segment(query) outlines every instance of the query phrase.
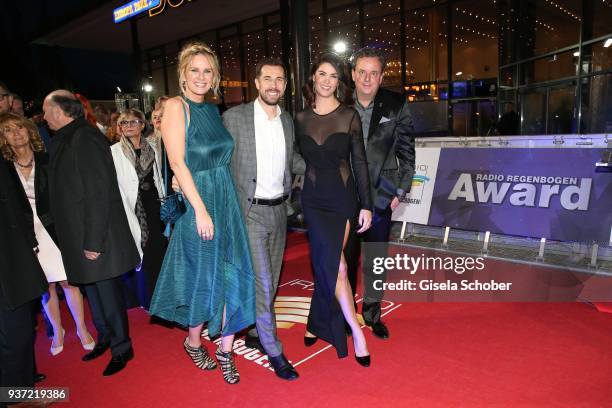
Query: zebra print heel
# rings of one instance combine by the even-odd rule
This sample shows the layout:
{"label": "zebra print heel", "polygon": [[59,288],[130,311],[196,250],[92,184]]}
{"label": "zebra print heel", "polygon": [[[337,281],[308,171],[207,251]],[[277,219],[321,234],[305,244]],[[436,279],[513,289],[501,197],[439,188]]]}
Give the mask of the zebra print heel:
{"label": "zebra print heel", "polygon": [[228,384],[235,384],[239,382],[240,376],[237,370],[234,359],[233,352],[222,352],[220,344],[215,353],[217,360],[220,364],[224,379]]}
{"label": "zebra print heel", "polygon": [[197,367],[203,370],[214,370],[217,366],[216,362],[210,356],[206,350],[201,346],[197,348],[191,347],[189,344],[187,337],[183,345],[186,352],[193,362]]}

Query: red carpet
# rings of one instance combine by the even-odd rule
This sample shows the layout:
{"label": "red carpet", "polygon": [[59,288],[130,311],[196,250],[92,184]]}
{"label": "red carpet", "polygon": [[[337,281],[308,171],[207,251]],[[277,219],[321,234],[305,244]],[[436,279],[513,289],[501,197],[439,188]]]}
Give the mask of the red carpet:
{"label": "red carpet", "polygon": [[[366,336],[372,357],[372,366],[366,369],[358,365],[352,357],[339,360],[333,350],[320,341],[311,348],[304,348],[302,341],[305,315],[309,304],[311,275],[306,238],[295,232],[290,238],[277,306],[280,336],[287,356],[296,366],[302,378],[293,382],[283,382],[265,367],[265,358],[236,342],[241,383],[231,386],[224,383],[220,371],[202,372],[194,367],[182,349],[183,331],[150,324],[146,312],[138,308],[129,312],[131,332],[136,356],[124,371],[110,378],[100,376],[111,354],[90,362],[81,362],[82,350],[74,332],[74,325],[62,304],[66,333],[65,351],[54,358],[48,353],[50,342],[39,332],[36,348],[39,370],[49,377],[41,386],[61,386],[70,388],[70,402],[52,406],[98,407],[216,407],[233,405],[249,407],[311,407],[315,406],[366,407],[376,406],[395,407],[612,407],[612,317],[584,304],[452,303],[419,303],[387,304],[385,319],[392,337],[385,341],[374,338],[368,330]],[[209,350],[214,350],[213,343],[205,342]]]}

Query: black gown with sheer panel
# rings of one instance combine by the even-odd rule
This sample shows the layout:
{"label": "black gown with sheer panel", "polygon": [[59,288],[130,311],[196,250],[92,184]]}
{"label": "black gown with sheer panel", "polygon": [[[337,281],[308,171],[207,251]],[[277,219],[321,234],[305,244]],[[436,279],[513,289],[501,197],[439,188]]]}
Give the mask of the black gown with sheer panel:
{"label": "black gown with sheer panel", "polygon": [[307,327],[308,331],[333,345],[339,357],[347,356],[347,343],[343,314],[335,295],[336,285],[347,221],[350,225],[349,234],[355,234],[358,229],[358,214],[360,209],[372,210],[372,202],[366,156],[359,114],[353,109],[341,104],[336,110],[324,115],[319,115],[309,108],[297,114],[295,121],[296,140],[300,151],[306,163],[306,171],[302,195],[303,212],[307,223],[315,285],[310,308]]}

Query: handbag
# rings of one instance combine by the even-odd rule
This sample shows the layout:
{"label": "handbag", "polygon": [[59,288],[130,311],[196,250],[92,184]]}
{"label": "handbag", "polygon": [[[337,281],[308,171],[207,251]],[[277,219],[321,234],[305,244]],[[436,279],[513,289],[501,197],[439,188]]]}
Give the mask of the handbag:
{"label": "handbag", "polygon": [[175,193],[160,199],[161,203],[160,210],[160,219],[166,224],[175,224],[178,220],[186,211],[186,207],[181,193]]}

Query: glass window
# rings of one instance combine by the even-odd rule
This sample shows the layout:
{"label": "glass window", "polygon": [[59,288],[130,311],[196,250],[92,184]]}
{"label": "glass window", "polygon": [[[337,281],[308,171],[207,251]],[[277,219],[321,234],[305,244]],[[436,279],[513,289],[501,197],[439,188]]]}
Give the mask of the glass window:
{"label": "glass window", "polygon": [[169,95],[175,96],[181,93],[179,86],[178,79],[177,66],[175,62],[174,64],[168,65],[167,69],[168,77],[168,81]]}
{"label": "glass window", "polygon": [[521,100],[522,106],[522,134],[528,135],[549,134],[561,134],[574,133],[575,129],[574,113],[576,86],[575,80],[568,83],[551,87],[543,87],[527,90],[523,92]]}
{"label": "glass window", "polygon": [[269,27],[265,34],[267,39],[268,45],[268,55],[272,57],[282,58],[282,32],[280,26],[273,27]]}
{"label": "glass window", "polygon": [[576,49],[528,62],[521,65],[521,84],[527,84],[565,78],[577,75],[578,54],[578,50]]}
{"label": "glass window", "polygon": [[583,59],[582,61],[583,73],[598,72],[610,69],[612,68],[612,35],[611,37],[602,41],[583,46]]}
{"label": "glass window", "polygon": [[387,65],[383,79],[382,86],[395,91],[401,92],[403,88],[401,73],[400,46],[400,33],[395,27],[399,26],[401,22],[399,11],[399,2],[391,0],[386,0],[368,4],[364,6],[365,19],[364,24],[364,40],[366,46],[373,47],[383,51],[386,56],[387,61]]}
{"label": "glass window", "polygon": [[453,104],[453,135],[458,136],[481,136],[488,135],[491,131],[496,120],[496,108],[494,100],[473,100],[471,101],[461,101]]}
{"label": "glass window", "polygon": [[470,1],[457,2],[453,9],[453,52],[452,71],[455,76],[454,80],[490,78],[496,77],[498,73],[498,34],[497,11],[493,5],[483,7],[482,1]]}
{"label": "glass window", "polygon": [[240,61],[240,42],[238,37],[230,37],[221,41],[221,47],[220,54],[222,70],[223,75],[221,79],[221,85],[223,90],[224,100],[227,107],[233,106],[243,102],[242,83],[242,79]]}
{"label": "glass window", "polygon": [[514,87],[515,85],[515,74],[516,66],[513,66],[502,69],[500,72],[499,81],[501,87]]}
{"label": "glass window", "polygon": [[612,133],[612,109],[609,108],[612,106],[612,74],[606,74],[604,75],[598,75],[583,79],[581,105],[582,103],[581,118],[581,133]]}
{"label": "glass window", "polygon": [[513,27],[519,35],[518,42],[520,49],[519,58],[524,59],[539,55],[578,43],[580,35],[582,0],[546,0],[531,2],[520,2],[521,14],[518,19],[513,22]]}
{"label": "glass window", "polygon": [[263,31],[258,31],[249,34],[243,35],[243,45],[246,50],[246,59],[247,75],[246,79],[247,85],[247,100],[254,100],[258,93],[253,80],[256,75],[256,63],[266,55],[265,48],[264,35]]}
{"label": "glass window", "polygon": [[546,126],[546,88],[538,88],[540,89],[531,90],[522,94],[522,106],[521,133],[524,135],[534,135],[545,134]]}
{"label": "glass window", "polygon": [[317,16],[321,14],[322,14],[323,10],[322,5],[322,0],[309,0],[308,3],[308,12],[309,16]]}
{"label": "glass window", "polygon": [[408,83],[428,82],[447,79],[447,66],[448,62],[447,45],[447,38],[446,7],[437,7],[430,9],[409,11],[405,13],[406,35],[405,41],[406,53],[406,75]]}
{"label": "glass window", "polygon": [[319,55],[322,51],[324,47],[322,45],[325,41],[325,34],[323,30],[323,26],[322,15],[312,16],[309,18],[310,30],[310,47],[311,56],[315,57]]}
{"label": "glass window", "polygon": [[[321,44],[321,52],[333,51],[338,43],[344,43],[346,47],[345,55],[350,55],[355,50],[360,48],[359,29],[357,7],[353,6],[339,9],[328,14],[328,31],[326,43]],[[316,58],[317,54],[311,54]]]}
{"label": "glass window", "polygon": [[612,1],[608,0],[593,0],[592,3],[593,7],[592,10],[592,14],[589,19],[585,19],[585,23],[592,22],[592,31],[586,30],[585,40],[593,38],[597,38],[608,34],[612,34],[612,28],[611,24],[612,20]]}
{"label": "glass window", "polygon": [[[155,98],[165,94],[164,75],[163,69],[159,68],[161,69],[156,69],[152,70],[151,77],[151,84],[153,87],[152,95]],[[173,72],[169,72],[168,75],[173,75]]]}
{"label": "glass window", "polygon": [[575,130],[573,125],[574,121],[574,117],[575,95],[576,87],[574,83],[560,87],[551,88],[549,92],[548,103],[548,113],[547,134],[565,134],[574,133]]}

